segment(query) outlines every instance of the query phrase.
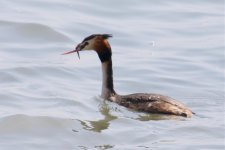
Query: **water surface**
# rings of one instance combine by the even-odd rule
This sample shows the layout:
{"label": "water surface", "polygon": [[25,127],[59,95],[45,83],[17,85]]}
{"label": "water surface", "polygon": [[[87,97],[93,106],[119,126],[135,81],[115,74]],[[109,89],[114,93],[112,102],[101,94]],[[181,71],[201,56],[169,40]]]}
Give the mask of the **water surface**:
{"label": "water surface", "polygon": [[[166,1],[162,0],[139,0],[109,1],[97,0],[93,1],[69,0],[62,1],[56,0],[9,0],[0,2],[0,136],[0,149],[9,150],[19,149],[26,150],[34,149],[51,150],[94,149],[98,150],[109,149],[126,150],[135,149],[139,150],[144,149],[225,149],[224,87],[224,66],[225,62],[224,51],[225,47],[224,42],[224,1],[198,0],[181,1],[175,0]],[[70,50],[87,36],[95,33],[110,33],[114,36],[110,41],[113,51],[113,57],[115,88],[118,93],[125,94],[139,92],[145,92],[158,93],[170,96],[181,101],[190,107],[197,115],[190,119],[172,116],[141,113],[133,111],[113,103],[102,100],[99,96],[101,89],[101,67],[97,55],[93,52],[82,52],[80,61],[76,55],[62,56],[61,53]]]}

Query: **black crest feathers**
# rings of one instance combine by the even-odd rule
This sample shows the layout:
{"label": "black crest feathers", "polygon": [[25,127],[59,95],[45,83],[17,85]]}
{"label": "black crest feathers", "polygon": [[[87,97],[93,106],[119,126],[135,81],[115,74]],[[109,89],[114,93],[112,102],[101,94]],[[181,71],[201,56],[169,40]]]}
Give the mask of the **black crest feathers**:
{"label": "black crest feathers", "polygon": [[102,34],[102,36],[104,39],[108,39],[108,38],[112,37],[112,34]]}
{"label": "black crest feathers", "polygon": [[107,39],[113,36],[111,35],[113,34],[93,34],[85,38],[82,42],[87,41],[97,36],[101,36],[105,39]]}

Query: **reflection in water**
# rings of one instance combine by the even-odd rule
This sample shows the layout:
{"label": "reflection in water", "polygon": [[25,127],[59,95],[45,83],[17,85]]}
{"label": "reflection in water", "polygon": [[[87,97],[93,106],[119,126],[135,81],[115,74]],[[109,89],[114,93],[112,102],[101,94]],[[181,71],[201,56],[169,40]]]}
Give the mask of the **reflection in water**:
{"label": "reflection in water", "polygon": [[[115,146],[109,145],[98,145],[100,146],[96,146],[93,148],[101,150],[105,150],[113,148]],[[83,150],[87,150],[91,148],[84,146],[77,146]]]}
{"label": "reflection in water", "polygon": [[100,120],[94,121],[86,121],[78,120],[82,123],[81,124],[85,130],[88,130],[97,132],[101,132],[103,130],[107,129],[109,127],[110,121],[117,119],[119,117],[114,116],[110,114],[110,109],[106,103],[104,101],[102,105],[101,103],[100,110],[101,113],[104,117],[105,118]]}
{"label": "reflection in water", "polygon": [[[113,109],[109,107],[106,101],[104,101],[100,104],[100,108],[99,109],[101,113],[104,117],[104,119],[101,119],[96,121],[92,121],[86,120],[87,121],[79,120],[78,120],[81,124],[83,127],[83,129],[96,132],[100,132],[103,130],[108,129],[109,125],[110,125],[110,121],[114,120],[118,118],[117,116],[112,116],[114,115],[110,114],[110,110]],[[140,114],[137,112],[135,113],[139,114],[137,117],[130,117],[133,119],[141,121],[162,120],[186,120],[185,118],[178,116],[171,115],[157,114],[143,113]],[[74,130],[74,132],[78,132],[76,131]]]}
{"label": "reflection in water", "polygon": [[141,121],[145,121],[156,120],[154,121],[161,120],[186,120],[186,118],[180,116],[161,114],[145,114],[141,115],[138,115],[138,117],[134,119],[137,120]]}
{"label": "reflection in water", "polygon": [[110,149],[114,147],[115,146],[109,145],[102,145],[98,146],[95,146],[95,148],[102,150]]}

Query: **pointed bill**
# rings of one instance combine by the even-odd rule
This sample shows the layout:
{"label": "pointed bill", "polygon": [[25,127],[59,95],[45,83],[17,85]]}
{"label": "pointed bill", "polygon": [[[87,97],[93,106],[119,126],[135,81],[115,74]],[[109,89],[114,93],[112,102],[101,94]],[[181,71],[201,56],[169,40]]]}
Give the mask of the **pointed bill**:
{"label": "pointed bill", "polygon": [[77,52],[78,58],[80,59],[79,51],[81,50],[78,49],[73,50],[68,52],[66,52],[61,55],[71,54],[72,53]]}

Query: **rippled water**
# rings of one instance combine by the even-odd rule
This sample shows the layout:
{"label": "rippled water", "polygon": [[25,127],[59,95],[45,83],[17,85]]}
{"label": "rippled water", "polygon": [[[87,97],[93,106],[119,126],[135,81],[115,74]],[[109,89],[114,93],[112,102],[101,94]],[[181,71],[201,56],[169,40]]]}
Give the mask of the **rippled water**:
{"label": "rippled water", "polygon": [[[139,150],[144,149],[225,149],[225,143],[224,69],[225,60],[224,53],[224,12],[225,6],[223,0],[193,0],[185,1],[171,0],[167,1],[161,0],[137,0],[111,1],[97,0],[93,1],[71,0],[62,1],[58,0],[9,0],[0,2],[0,116],[0,149],[9,150],[19,149],[24,150],[39,149],[43,150],[106,149],[135,149]],[[99,60],[94,52],[82,52],[80,61],[76,55],[62,56],[61,53],[70,50],[85,37],[94,33],[110,33],[115,36],[110,40],[113,50],[114,76],[117,93],[125,94],[137,92],[148,92],[168,95],[185,103],[197,113],[195,117],[188,119],[172,116],[147,114],[135,112],[113,103],[102,100],[99,96],[101,89],[101,69]]]}

